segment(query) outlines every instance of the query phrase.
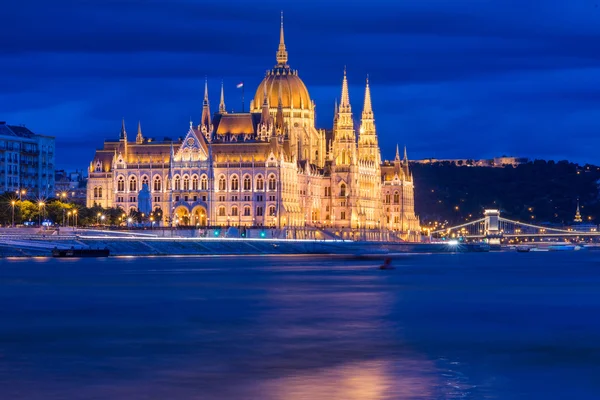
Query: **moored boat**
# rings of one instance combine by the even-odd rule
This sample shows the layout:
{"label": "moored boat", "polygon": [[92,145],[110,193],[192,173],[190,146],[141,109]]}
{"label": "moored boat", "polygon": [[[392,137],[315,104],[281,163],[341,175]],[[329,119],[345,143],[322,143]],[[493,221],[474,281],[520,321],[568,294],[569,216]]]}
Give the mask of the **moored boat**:
{"label": "moored boat", "polygon": [[56,258],[77,257],[107,257],[110,255],[110,251],[108,248],[102,249],[73,249],[75,248],[67,249],[58,249],[56,248],[52,250],[52,256]]}

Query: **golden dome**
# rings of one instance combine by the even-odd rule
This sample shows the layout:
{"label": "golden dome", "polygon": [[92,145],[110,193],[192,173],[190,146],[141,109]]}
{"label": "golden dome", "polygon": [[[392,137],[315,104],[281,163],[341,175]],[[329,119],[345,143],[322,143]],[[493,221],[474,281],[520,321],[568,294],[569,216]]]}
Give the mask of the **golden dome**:
{"label": "golden dome", "polygon": [[281,94],[282,108],[306,109],[310,109],[311,105],[310,97],[307,89],[302,80],[298,77],[297,72],[285,67],[279,66],[270,71],[257,88],[253,103],[254,110],[259,110],[262,106],[264,99],[265,88],[267,95],[268,101],[271,108],[277,107],[279,103],[279,97]]}
{"label": "golden dome", "polygon": [[266,92],[270,108],[278,107],[280,96],[283,108],[306,109],[311,109],[311,102],[308,91],[304,83],[298,76],[297,71],[292,70],[287,64],[288,56],[284,41],[283,17],[283,13],[281,14],[280,37],[280,42],[276,56],[277,64],[266,76],[258,87],[253,102],[254,111],[260,110],[264,101],[265,92]]}

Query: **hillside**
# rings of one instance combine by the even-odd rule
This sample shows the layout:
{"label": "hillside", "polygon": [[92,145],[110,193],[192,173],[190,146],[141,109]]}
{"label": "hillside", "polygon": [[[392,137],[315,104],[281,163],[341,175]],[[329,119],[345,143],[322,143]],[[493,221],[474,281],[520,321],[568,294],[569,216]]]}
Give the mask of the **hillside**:
{"label": "hillside", "polygon": [[600,205],[598,193],[598,186],[600,179],[600,168],[592,165],[581,166],[565,161],[558,162],[538,160],[516,167],[509,166],[501,168],[458,166],[448,163],[420,164],[416,163],[411,166],[415,179],[415,207],[423,224],[433,221],[446,221],[454,223],[481,218],[484,208],[499,208],[505,217],[534,223],[547,222],[568,224],[573,221],[578,197],[580,201],[581,213],[585,221],[598,223],[597,218],[600,214]]}

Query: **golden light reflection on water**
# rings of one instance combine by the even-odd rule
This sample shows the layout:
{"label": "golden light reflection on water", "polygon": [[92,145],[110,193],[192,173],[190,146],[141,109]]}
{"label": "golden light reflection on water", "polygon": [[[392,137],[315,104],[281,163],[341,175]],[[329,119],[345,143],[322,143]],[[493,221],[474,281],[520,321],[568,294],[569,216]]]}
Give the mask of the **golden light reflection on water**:
{"label": "golden light reflection on water", "polygon": [[269,393],[266,398],[276,400],[340,399],[348,400],[383,399],[430,399],[435,397],[433,389],[440,384],[433,373],[435,369],[433,363],[427,360],[404,359],[399,362],[373,360],[346,364],[330,368],[316,370],[306,373],[277,379],[264,384],[264,392]]}

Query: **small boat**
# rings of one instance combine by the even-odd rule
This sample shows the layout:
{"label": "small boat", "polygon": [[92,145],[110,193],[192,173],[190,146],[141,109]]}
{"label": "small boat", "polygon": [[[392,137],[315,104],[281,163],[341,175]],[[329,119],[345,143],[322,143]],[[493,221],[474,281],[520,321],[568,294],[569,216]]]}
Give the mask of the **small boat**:
{"label": "small boat", "polygon": [[528,246],[517,246],[516,249],[516,251],[521,253],[530,252],[532,248]]}
{"label": "small boat", "polygon": [[110,251],[108,248],[102,249],[73,249],[75,248],[67,249],[58,249],[56,248],[52,250],[52,257],[58,258],[81,257],[107,257],[110,255]]}
{"label": "small boat", "polygon": [[384,260],[384,264],[379,267],[380,270],[391,270],[395,269],[391,264],[391,257],[390,259],[389,257]]}
{"label": "small boat", "polygon": [[551,251],[574,251],[576,246],[572,245],[550,245],[552,246],[548,246],[548,250]]}

